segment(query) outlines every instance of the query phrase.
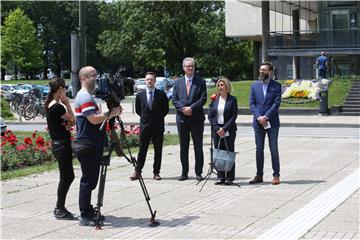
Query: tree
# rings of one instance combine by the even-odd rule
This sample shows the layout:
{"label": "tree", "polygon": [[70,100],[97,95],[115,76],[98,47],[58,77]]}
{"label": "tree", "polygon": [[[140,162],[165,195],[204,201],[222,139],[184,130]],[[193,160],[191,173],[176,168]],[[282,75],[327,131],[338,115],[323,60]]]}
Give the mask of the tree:
{"label": "tree", "polygon": [[103,3],[99,5],[100,18],[103,22],[104,30],[99,36],[97,47],[102,55],[118,65],[124,65],[134,70],[134,74],[139,75],[149,69],[155,70],[160,76],[165,63],[172,74],[182,74],[181,60],[185,57],[196,57],[197,67],[202,69],[205,76],[218,76],[221,68],[221,74],[230,77],[248,77],[251,72],[252,53],[251,51],[252,45],[247,42],[241,43],[233,39],[226,38],[225,31],[224,2],[212,1],[194,1],[128,2],[117,2]]}
{"label": "tree", "polygon": [[1,32],[2,36],[1,52],[3,60],[9,65],[13,65],[15,72],[15,79],[17,79],[18,68],[19,68],[28,75],[32,71],[41,67],[42,63],[41,57],[42,43],[38,40],[36,36],[36,32],[32,22],[24,13],[24,11],[20,9],[15,10],[10,12],[10,14],[6,18]]}

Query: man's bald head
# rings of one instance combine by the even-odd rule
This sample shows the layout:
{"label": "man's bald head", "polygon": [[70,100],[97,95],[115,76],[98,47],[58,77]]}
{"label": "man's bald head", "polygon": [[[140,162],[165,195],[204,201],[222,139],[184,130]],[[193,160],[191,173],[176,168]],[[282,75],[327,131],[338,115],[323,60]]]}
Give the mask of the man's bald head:
{"label": "man's bald head", "polygon": [[85,78],[90,78],[94,73],[95,72],[96,74],[96,69],[94,67],[90,66],[84,66],[86,67],[82,67],[79,72],[79,79],[81,80]]}
{"label": "man's bald head", "polygon": [[88,92],[92,94],[95,88],[96,83],[95,81],[97,77],[97,73],[95,68],[91,66],[86,66],[82,68],[81,68],[79,72],[79,77],[81,84],[82,88],[86,88],[88,91]]}

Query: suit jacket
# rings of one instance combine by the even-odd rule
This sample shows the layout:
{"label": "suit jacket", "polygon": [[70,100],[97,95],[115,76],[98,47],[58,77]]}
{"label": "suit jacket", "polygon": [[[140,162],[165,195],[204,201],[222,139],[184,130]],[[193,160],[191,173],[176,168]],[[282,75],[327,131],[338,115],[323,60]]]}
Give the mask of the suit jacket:
{"label": "suit jacket", "polygon": [[[176,109],[176,117],[177,123],[181,123],[189,121],[193,123],[203,123],[205,120],[205,116],[203,106],[206,103],[207,97],[206,83],[202,78],[197,75],[194,75],[191,86],[189,96],[187,96],[187,93],[185,81],[185,76],[179,78],[175,81],[173,91],[172,102]],[[192,116],[187,116],[182,113],[182,107],[190,106],[192,110]]]}
{"label": "suit jacket", "polygon": [[164,132],[164,117],[168,114],[169,110],[168,98],[164,92],[155,88],[154,92],[154,96],[153,101],[152,108],[150,111],[148,104],[146,90],[139,92],[136,96],[136,100],[135,104],[136,108],[136,112],[140,117],[140,127],[141,131],[146,130],[144,129],[151,128],[163,132]]}
{"label": "suit jacket", "polygon": [[[237,129],[236,121],[238,109],[237,101],[236,97],[233,96],[229,94],[226,100],[225,106],[224,109],[224,126],[222,127],[224,131],[235,132]],[[216,132],[220,129],[220,127],[217,120],[218,115],[217,113],[219,101],[219,97],[218,96],[215,100],[210,103],[208,111],[208,118],[213,130]]]}
{"label": "suit jacket", "polygon": [[257,118],[260,116],[266,116],[269,120],[272,127],[280,127],[279,114],[278,110],[280,106],[281,100],[281,84],[273,80],[270,79],[265,98],[264,98],[262,83],[259,81],[254,82],[251,87],[250,95],[249,100],[250,109],[253,115],[253,127],[258,128],[263,127],[258,123]]}

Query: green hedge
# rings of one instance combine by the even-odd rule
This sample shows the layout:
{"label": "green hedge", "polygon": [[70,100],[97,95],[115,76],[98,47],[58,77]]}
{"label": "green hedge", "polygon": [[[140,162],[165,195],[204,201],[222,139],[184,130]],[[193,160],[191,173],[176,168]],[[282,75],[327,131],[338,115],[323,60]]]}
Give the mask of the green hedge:
{"label": "green hedge", "polygon": [[8,101],[7,101],[1,96],[0,100],[1,104],[1,117],[5,119],[10,119],[14,118],[14,116],[10,109]]}

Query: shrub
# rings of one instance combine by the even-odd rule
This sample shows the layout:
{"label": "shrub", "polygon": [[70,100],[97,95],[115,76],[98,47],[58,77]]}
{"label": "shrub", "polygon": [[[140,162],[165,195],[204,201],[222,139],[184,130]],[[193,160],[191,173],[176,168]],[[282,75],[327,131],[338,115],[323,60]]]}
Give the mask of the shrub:
{"label": "shrub", "polygon": [[11,118],[13,117],[13,113],[10,110],[9,103],[1,96],[0,100],[1,104],[1,117],[5,119]]}

